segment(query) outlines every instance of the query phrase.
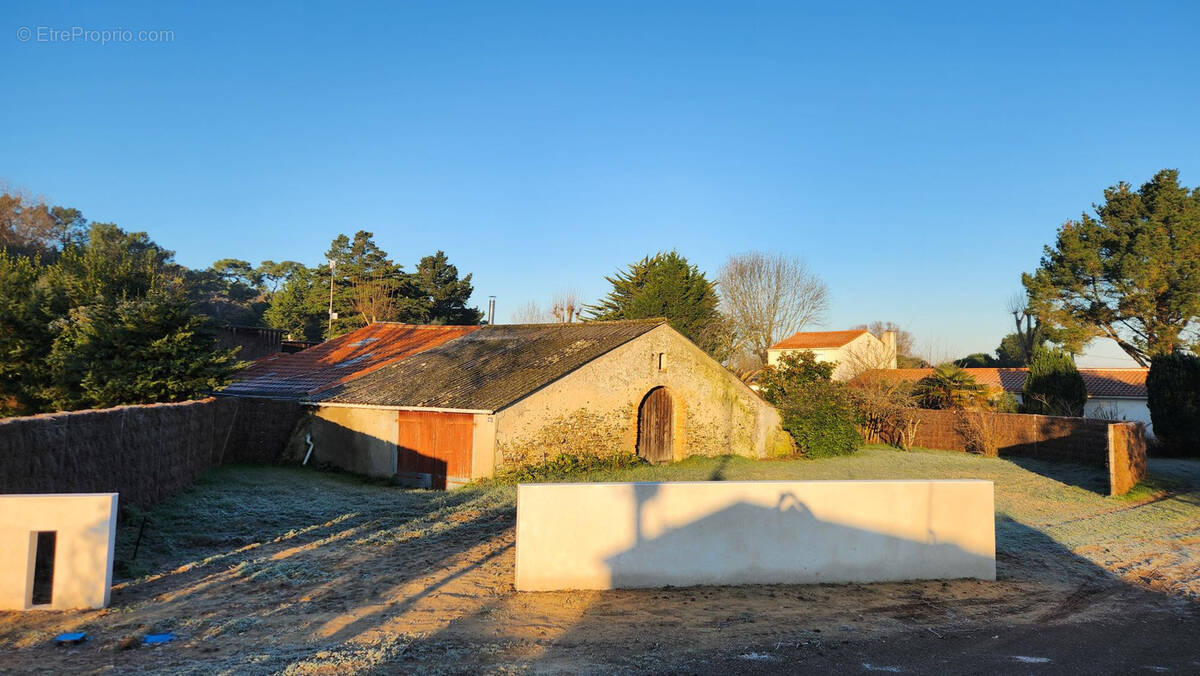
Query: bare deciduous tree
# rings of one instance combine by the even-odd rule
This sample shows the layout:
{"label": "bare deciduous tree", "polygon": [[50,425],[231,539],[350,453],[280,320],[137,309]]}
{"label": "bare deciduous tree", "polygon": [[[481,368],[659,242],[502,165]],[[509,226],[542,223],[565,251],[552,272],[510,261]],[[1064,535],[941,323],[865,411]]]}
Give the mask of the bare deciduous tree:
{"label": "bare deciduous tree", "polygon": [[1041,325],[1040,319],[1033,314],[1029,306],[1028,295],[1022,292],[1015,292],[1009,299],[1007,310],[1013,316],[1017,335],[1024,358],[1025,365],[1031,362],[1034,349],[1037,345],[1043,331]]}
{"label": "bare deciduous tree", "polygon": [[719,273],[718,290],[722,300],[723,310],[731,319],[735,334],[741,341],[741,348],[750,352],[766,363],[768,348],[788,335],[810,325],[822,322],[828,310],[829,292],[824,282],[799,259],[774,253],[751,252],[730,257]]}
{"label": "bare deciduous tree", "polygon": [[510,323],[519,324],[534,324],[553,323],[553,316],[547,311],[543,310],[539,304],[535,301],[530,301],[519,307],[510,314]]}
{"label": "bare deciduous tree", "polygon": [[0,248],[29,249],[37,249],[45,246],[54,239],[54,220],[45,199],[4,183],[0,183]]}
{"label": "bare deciduous tree", "polygon": [[361,316],[364,323],[368,325],[378,322],[394,320],[397,314],[397,304],[394,285],[381,276],[376,276],[369,279],[359,279],[354,282],[353,289],[352,306],[355,312]]}
{"label": "bare deciduous tree", "polygon": [[562,323],[571,323],[578,320],[583,309],[583,304],[579,301],[577,292],[573,290],[563,290],[555,293],[550,301],[549,308],[545,310],[537,301],[530,301],[516,310],[510,315],[510,319],[513,323],[528,324]]}
{"label": "bare deciduous tree", "polygon": [[552,299],[551,308],[551,313],[556,323],[571,323],[577,320],[583,310],[583,306],[578,298],[578,294],[573,290],[563,290],[556,293]]}

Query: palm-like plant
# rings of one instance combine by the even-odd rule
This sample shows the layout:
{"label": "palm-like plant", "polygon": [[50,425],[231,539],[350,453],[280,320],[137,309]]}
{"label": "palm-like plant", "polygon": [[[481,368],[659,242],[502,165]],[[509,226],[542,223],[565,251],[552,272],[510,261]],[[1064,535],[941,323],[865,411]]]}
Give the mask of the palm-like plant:
{"label": "palm-like plant", "polygon": [[975,381],[974,377],[963,369],[952,363],[945,363],[934,368],[933,372],[918,382],[914,392],[922,408],[939,409],[969,408],[981,405],[986,398],[985,388]]}

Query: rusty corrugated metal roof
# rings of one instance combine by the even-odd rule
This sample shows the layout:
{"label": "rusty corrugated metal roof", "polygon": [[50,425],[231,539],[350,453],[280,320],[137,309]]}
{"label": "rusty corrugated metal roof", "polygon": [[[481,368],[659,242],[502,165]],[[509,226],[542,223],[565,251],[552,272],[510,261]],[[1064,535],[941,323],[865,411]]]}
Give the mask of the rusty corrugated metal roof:
{"label": "rusty corrugated metal roof", "polygon": [[[1147,398],[1146,384],[1147,368],[1079,368],[1079,372],[1084,381],[1089,397],[1098,398]],[[1028,368],[964,368],[963,370],[973,376],[978,383],[992,389],[1002,389],[1013,394],[1021,394],[1028,372]],[[916,381],[933,373],[932,367],[911,369],[882,369],[869,372],[870,376],[898,380]]]}
{"label": "rusty corrugated metal roof", "polygon": [[615,348],[664,324],[664,319],[556,324],[484,326],[474,333],[398,361],[364,376],[327,389],[309,400],[321,403],[392,407],[415,407],[486,411],[495,411],[520,399]]}
{"label": "rusty corrugated metal roof", "polygon": [[367,374],[383,366],[475,331],[479,326],[434,326],[388,323],[377,323],[293,354],[276,354],[261,359],[237,375],[236,381],[224,389],[220,394],[297,399],[317,393],[325,389]]}

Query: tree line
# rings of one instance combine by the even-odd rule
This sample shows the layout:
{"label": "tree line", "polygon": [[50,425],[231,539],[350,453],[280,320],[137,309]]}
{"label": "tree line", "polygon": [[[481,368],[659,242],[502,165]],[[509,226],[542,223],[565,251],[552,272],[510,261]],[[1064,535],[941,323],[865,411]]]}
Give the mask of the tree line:
{"label": "tree line", "polygon": [[[594,304],[580,303],[575,292],[560,292],[551,300],[550,311],[542,311],[535,302],[522,307],[512,316],[516,321],[534,323],[664,318],[678,331],[743,378],[752,378],[760,374],[767,361],[767,349],[793,333],[825,322],[831,300],[828,286],[799,258],[776,253],[754,251],[730,256],[713,278],[675,250],[645,256],[605,278],[610,290]],[[913,336],[893,322],[878,321],[856,327],[881,336],[884,331],[896,331],[900,364],[905,367],[928,365],[916,356]]]}
{"label": "tree line", "polygon": [[392,260],[365,230],[333,239],[325,263],[311,267],[295,261],[263,261],[256,266],[239,259],[222,259],[205,269],[191,269],[177,263],[173,252],[158,245],[144,232],[128,232],[112,223],[89,222],[78,209],[54,206],[16,189],[0,191],[0,391],[0,416],[193,399],[226,385],[241,366],[235,351],[216,347],[219,327],[232,324],[263,325],[283,330],[297,340],[323,340],[380,320],[453,325],[479,323],[481,312],[466,305],[472,292],[471,275],[461,276],[442,251],[421,258],[410,273]]}

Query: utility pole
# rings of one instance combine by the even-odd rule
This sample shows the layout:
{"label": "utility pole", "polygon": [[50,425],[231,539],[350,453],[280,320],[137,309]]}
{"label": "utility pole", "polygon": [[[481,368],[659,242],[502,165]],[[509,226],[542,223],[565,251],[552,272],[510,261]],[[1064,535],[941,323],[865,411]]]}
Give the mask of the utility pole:
{"label": "utility pole", "polygon": [[333,309],[334,274],[335,272],[336,264],[334,260],[330,259],[328,262],[330,271],[330,290],[329,295],[328,318],[327,341],[332,337],[332,323],[335,317]]}

